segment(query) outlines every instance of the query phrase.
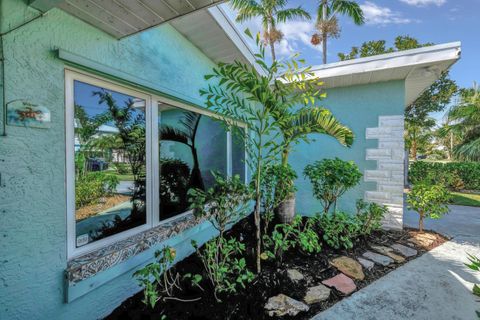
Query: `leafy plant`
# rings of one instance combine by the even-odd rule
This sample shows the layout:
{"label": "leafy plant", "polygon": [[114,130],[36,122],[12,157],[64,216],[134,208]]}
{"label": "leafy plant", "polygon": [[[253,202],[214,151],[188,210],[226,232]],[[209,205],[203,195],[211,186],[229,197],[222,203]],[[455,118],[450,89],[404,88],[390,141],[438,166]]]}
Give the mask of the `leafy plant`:
{"label": "leafy plant", "polygon": [[[476,271],[480,271],[480,258],[472,255],[468,254],[469,263],[465,265],[472,270]],[[474,284],[473,288],[472,290],[475,295],[480,297],[480,287],[478,284]]]}
{"label": "leafy plant", "polygon": [[192,240],[192,245],[196,250],[203,263],[208,278],[213,285],[215,297],[219,302],[218,293],[225,292],[235,292],[238,285],[245,287],[245,283],[250,282],[253,278],[253,274],[247,269],[245,259],[236,257],[244,253],[245,249],[245,245],[233,238],[228,240],[224,236],[227,227],[236,222],[247,213],[248,203],[251,198],[250,191],[247,186],[243,184],[239,175],[226,178],[216,172],[212,172],[216,182],[214,186],[206,191],[199,189],[189,189],[189,195],[192,209],[197,217],[206,217],[219,232],[219,236],[211,240],[206,243],[203,250],[199,250],[196,242]]}
{"label": "leafy plant", "polygon": [[148,264],[143,268],[136,271],[133,275],[137,280],[140,286],[144,287],[144,298],[142,302],[153,309],[159,300],[164,300],[168,297],[172,297],[174,288],[180,289],[179,284],[179,274],[172,275],[170,268],[176,257],[176,252],[174,248],[170,247],[164,247],[163,249],[155,253],[156,262]]}
{"label": "leafy plant", "polygon": [[223,238],[225,232],[228,226],[236,222],[246,215],[249,207],[248,203],[251,198],[250,190],[242,181],[239,175],[225,178],[219,172],[211,172],[215,179],[215,185],[206,191],[199,189],[190,189],[188,193],[189,195],[189,201],[196,217],[206,217],[219,232],[219,238]]}
{"label": "leafy plant", "polygon": [[245,289],[246,283],[251,282],[254,278],[254,274],[247,269],[245,258],[236,258],[245,252],[245,245],[233,238],[228,240],[222,237],[218,237],[205,243],[203,250],[200,250],[196,242],[192,240],[192,245],[196,250],[203,263],[207,276],[214,288],[214,295],[217,301],[221,301],[218,296],[219,293],[225,292],[232,293],[237,291],[237,285]]}
{"label": "leafy plant", "polygon": [[328,245],[334,249],[338,249],[342,248],[349,249],[353,248],[353,242],[360,232],[360,225],[355,218],[347,213],[341,211],[334,214],[324,214],[317,217],[320,230],[323,232],[323,238]]}
{"label": "leafy plant", "polygon": [[423,183],[414,184],[407,196],[408,208],[417,211],[419,215],[419,231],[423,233],[424,222],[424,218],[439,219],[445,214],[449,212],[448,203],[451,196],[444,186],[440,185],[433,185],[422,182]]}
{"label": "leafy plant", "polygon": [[324,159],[320,161],[316,161],[313,165],[307,165],[304,170],[304,175],[309,178],[313,186],[313,192],[316,198],[321,202],[324,209],[324,213],[328,213],[330,210],[332,205],[334,206],[333,211],[335,215],[337,200],[349,189],[357,185],[360,181],[362,175],[357,165],[352,161],[344,161],[338,158],[333,159]]}
{"label": "leafy plant", "polygon": [[265,258],[277,259],[281,263],[283,259],[283,254],[291,248],[295,248],[297,247],[306,253],[317,253],[321,251],[321,246],[318,235],[314,228],[315,222],[314,218],[308,218],[307,222],[303,224],[302,216],[297,215],[291,224],[277,224],[274,229],[271,235],[264,234],[263,239],[264,237],[265,250],[263,254]]}
{"label": "leafy plant", "polygon": [[366,203],[364,200],[360,199],[356,202],[357,213],[355,217],[359,226],[359,235],[363,236],[370,235],[372,232],[381,228],[381,222],[388,211],[388,209],[386,206],[375,203]]}

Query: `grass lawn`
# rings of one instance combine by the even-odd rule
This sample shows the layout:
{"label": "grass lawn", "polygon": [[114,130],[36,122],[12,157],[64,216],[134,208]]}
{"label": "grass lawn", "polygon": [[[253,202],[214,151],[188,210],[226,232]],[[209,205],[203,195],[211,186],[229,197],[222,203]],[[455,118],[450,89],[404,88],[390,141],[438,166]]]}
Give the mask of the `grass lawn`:
{"label": "grass lawn", "polygon": [[452,192],[452,198],[451,203],[456,205],[471,206],[480,207],[480,194],[472,194],[464,193]]}

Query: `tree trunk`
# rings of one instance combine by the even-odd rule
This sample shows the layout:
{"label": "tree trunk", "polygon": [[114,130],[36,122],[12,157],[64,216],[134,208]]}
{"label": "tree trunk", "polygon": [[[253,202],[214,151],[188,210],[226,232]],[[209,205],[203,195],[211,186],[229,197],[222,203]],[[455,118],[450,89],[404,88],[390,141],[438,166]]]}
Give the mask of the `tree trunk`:
{"label": "tree trunk", "polygon": [[[327,31],[324,27],[324,30],[321,30],[322,36],[323,57],[323,64],[326,64],[327,62],[327,38],[328,36]],[[322,19],[325,24],[327,20],[327,9],[328,7],[327,0],[323,0],[323,5],[322,3],[323,8],[322,13]]]}
{"label": "tree trunk", "polygon": [[275,52],[274,43],[271,39],[270,41],[270,45],[272,57],[272,62],[275,62],[276,60],[276,56]]}
{"label": "tree trunk", "polygon": [[416,139],[413,139],[412,144],[412,157],[415,162],[417,158],[417,143]]}
{"label": "tree trunk", "polygon": [[422,213],[420,213],[419,216],[419,232],[422,233],[423,233],[424,225],[424,217]]}

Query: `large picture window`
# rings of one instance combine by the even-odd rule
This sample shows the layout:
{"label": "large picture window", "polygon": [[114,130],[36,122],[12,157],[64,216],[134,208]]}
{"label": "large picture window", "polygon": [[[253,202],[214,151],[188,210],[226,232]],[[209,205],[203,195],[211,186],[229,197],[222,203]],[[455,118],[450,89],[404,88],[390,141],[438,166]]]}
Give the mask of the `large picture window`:
{"label": "large picture window", "polygon": [[246,180],[244,141],[241,137],[245,130],[244,126],[235,127],[235,134],[228,132],[223,123],[208,111],[144,93],[72,71],[66,71],[67,133],[67,192],[69,257],[74,257],[148,229],[176,216],[189,212],[188,189],[193,188],[207,189],[214,184],[213,171],[226,175],[238,174]]}
{"label": "large picture window", "polygon": [[159,122],[160,152],[159,156],[160,160],[160,219],[165,220],[188,210],[190,204],[188,200],[187,193],[190,188],[197,188],[205,190],[213,185],[214,181],[212,170],[224,175],[228,175],[227,132],[224,126],[219,121],[201,113],[179,109],[167,104],[160,104],[158,112]]}

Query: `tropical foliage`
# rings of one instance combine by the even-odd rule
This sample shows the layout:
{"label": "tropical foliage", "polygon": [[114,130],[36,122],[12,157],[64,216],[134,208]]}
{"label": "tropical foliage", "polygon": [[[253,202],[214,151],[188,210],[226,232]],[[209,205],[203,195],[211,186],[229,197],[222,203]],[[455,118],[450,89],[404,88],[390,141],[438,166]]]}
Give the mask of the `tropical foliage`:
{"label": "tropical foliage", "polygon": [[460,142],[453,149],[454,154],[458,159],[470,161],[480,161],[480,90],[475,84],[474,87],[470,89],[464,89],[460,90],[460,99],[459,103],[452,107],[449,111],[447,116],[449,121],[451,124],[447,130],[460,137]]}
{"label": "tropical foliage", "polygon": [[[288,156],[293,145],[301,140],[308,141],[308,133],[322,133],[331,135],[343,144],[350,145],[353,140],[353,133],[334,118],[330,111],[316,105],[317,101],[322,95],[319,88],[322,84],[313,74],[310,67],[303,68],[304,61],[295,56],[284,62],[275,61],[269,65],[265,58],[265,47],[257,34],[256,41],[259,51],[256,55],[256,63],[261,69],[260,73],[253,67],[238,61],[230,64],[220,64],[214,69],[212,74],[206,76],[206,80],[217,80],[216,84],[201,91],[201,95],[207,98],[207,107],[220,114],[228,126],[234,126],[237,120],[248,124],[253,134],[246,139],[247,151],[249,155],[247,162],[254,173],[253,183],[255,191],[255,214],[258,233],[257,262],[260,271],[261,238],[260,233],[260,214],[262,195],[262,172],[268,166],[278,161],[278,154],[282,154],[282,163],[285,167],[288,163]],[[247,29],[247,35],[251,36]]]}
{"label": "tropical foliage", "polygon": [[327,40],[330,38],[338,38],[341,31],[337,17],[337,15],[343,15],[351,18],[356,25],[362,25],[365,21],[364,15],[362,9],[356,1],[336,0],[318,0],[318,5],[316,27],[318,32],[313,35],[311,41],[312,45],[318,45],[321,43],[323,47],[323,63],[327,64]]}
{"label": "tropical foliage", "polygon": [[238,14],[236,18],[236,22],[244,22],[257,17],[261,18],[264,42],[269,45],[271,50],[272,60],[276,61],[275,43],[282,41],[283,36],[282,32],[278,29],[278,23],[284,23],[296,18],[311,19],[309,13],[302,9],[300,6],[296,8],[286,8],[287,4],[287,0],[230,0],[230,4],[234,9],[238,10]]}

